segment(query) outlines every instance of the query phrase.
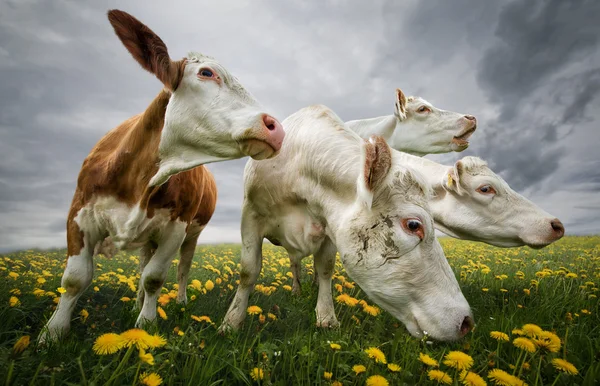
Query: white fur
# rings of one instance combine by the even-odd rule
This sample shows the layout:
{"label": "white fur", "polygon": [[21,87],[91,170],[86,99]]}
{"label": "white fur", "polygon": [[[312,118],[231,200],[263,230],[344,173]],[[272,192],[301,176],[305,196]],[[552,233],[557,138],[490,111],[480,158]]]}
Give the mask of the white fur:
{"label": "white fur", "polygon": [[[293,256],[314,254],[320,284],[316,312],[318,326],[337,326],[331,293],[331,279],[336,248],[348,273],[374,301],[405,323],[413,335],[418,336],[426,329],[432,337],[442,340],[458,339],[461,322],[472,314],[434,234],[433,222],[428,212],[425,193],[427,189],[413,173],[397,163],[393,164],[388,174],[379,181],[371,203],[366,205],[364,198],[356,194],[367,189],[363,178],[356,178],[364,175],[364,141],[345,126],[334,113],[322,106],[310,106],[285,119],[286,140],[278,158],[272,161],[248,162],[245,171],[245,195],[242,217],[242,253],[240,285],[221,327],[221,331],[239,327],[244,318],[249,295],[261,269],[261,247],[263,236],[280,244]],[[400,224],[405,218],[420,218],[426,230],[424,240],[405,231]]]}
{"label": "white fur", "polygon": [[[427,154],[444,153],[454,151],[464,151],[469,145],[458,145],[453,142],[454,137],[460,135],[473,126],[473,121],[466,119],[464,114],[439,109],[420,97],[408,97],[404,112],[398,112],[398,101],[396,101],[396,113],[392,115],[368,119],[348,121],[346,125],[362,137],[367,138],[373,135],[382,136],[392,148],[412,154],[422,156]],[[432,111],[422,113],[417,110],[422,106],[428,107]]]}

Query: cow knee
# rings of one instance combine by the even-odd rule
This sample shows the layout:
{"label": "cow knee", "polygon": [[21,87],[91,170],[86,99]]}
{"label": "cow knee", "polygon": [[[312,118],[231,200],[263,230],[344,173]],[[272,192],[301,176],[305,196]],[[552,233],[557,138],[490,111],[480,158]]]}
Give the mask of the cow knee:
{"label": "cow knee", "polygon": [[152,294],[158,291],[162,288],[164,281],[163,279],[158,277],[152,276],[148,276],[144,278],[144,290],[148,293]]}

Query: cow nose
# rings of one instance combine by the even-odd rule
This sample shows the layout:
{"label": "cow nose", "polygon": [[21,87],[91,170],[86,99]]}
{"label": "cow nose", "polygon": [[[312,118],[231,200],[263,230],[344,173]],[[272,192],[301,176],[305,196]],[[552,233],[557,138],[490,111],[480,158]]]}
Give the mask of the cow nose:
{"label": "cow nose", "polygon": [[476,117],[472,115],[464,115],[464,118],[470,121],[476,122]]}
{"label": "cow nose", "polygon": [[557,218],[556,218],[552,220],[551,219],[550,223],[553,230],[553,235],[555,240],[557,240],[563,237],[564,235],[565,230],[563,225],[561,221]]}
{"label": "cow nose", "polygon": [[466,316],[463,321],[461,325],[460,330],[461,336],[465,336],[467,333],[471,331],[474,325],[473,319],[469,316]]}
{"label": "cow nose", "polygon": [[277,119],[264,113],[262,121],[267,133],[266,142],[276,151],[280,150],[285,135],[284,130],[282,126]]}

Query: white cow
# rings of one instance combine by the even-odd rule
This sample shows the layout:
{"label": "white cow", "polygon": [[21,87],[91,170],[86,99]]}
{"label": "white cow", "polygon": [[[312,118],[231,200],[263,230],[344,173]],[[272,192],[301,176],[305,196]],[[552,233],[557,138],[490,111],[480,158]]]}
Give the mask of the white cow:
{"label": "white cow", "polygon": [[[427,159],[392,150],[395,162],[412,168],[422,173],[430,189],[434,191],[428,202],[436,228],[453,237],[483,242],[500,247],[517,247],[526,245],[535,248],[541,248],[563,237],[564,228],[560,220],[552,216],[510,188],[508,184],[488,167],[486,162],[476,157],[465,157],[451,166],[443,165]],[[293,276],[293,293],[300,293],[300,262],[305,256],[290,253],[291,269]]]}
{"label": "white cow", "polygon": [[374,136],[367,143],[353,132],[330,110],[322,106],[310,106],[292,115],[283,122],[287,137],[276,161],[247,162],[245,173],[245,194],[242,212],[242,255],[239,287],[220,328],[221,332],[239,328],[245,316],[249,296],[261,270],[263,237],[285,247],[290,254],[301,256],[314,254],[320,284],[316,310],[317,326],[338,326],[331,291],[331,280],[338,248],[344,266],[350,277],[379,305],[404,323],[411,334],[421,337],[424,330],[438,340],[455,340],[465,335],[473,326],[472,313],[435,235],[426,197],[429,192],[419,175],[400,165],[384,140]]}
{"label": "white cow", "polygon": [[364,138],[368,138],[372,135],[382,136],[392,148],[415,155],[423,156],[427,154],[444,153],[454,151],[459,152],[465,150],[469,145],[468,139],[474,132],[477,126],[476,117],[439,109],[420,97],[406,97],[400,89],[396,89],[396,98],[394,114],[375,118],[350,121],[346,122],[347,126]]}

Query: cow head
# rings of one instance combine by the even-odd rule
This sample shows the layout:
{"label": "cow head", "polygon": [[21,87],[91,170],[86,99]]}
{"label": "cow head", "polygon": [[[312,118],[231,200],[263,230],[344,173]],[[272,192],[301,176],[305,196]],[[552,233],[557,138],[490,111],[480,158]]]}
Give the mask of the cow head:
{"label": "cow head", "polygon": [[429,202],[435,216],[437,228],[451,236],[478,241],[501,247],[513,247],[527,245],[534,248],[541,248],[563,237],[564,228],[561,222],[510,188],[508,184],[488,167],[486,162],[476,157],[464,157],[449,169],[437,187],[435,197]]}
{"label": "cow head", "polygon": [[397,122],[394,131],[389,140],[391,147],[398,150],[417,155],[444,153],[455,151],[459,152],[465,150],[469,145],[468,139],[476,129],[477,122],[474,116],[439,109],[420,97],[406,97],[401,90],[396,89],[395,114]]}
{"label": "cow head", "polygon": [[191,53],[184,59],[177,61],[171,60],[166,45],[153,31],[129,14],[118,10],[112,10],[107,15],[117,35],[134,58],[142,67],[155,75],[172,94],[166,111],[159,149],[160,169],[151,181],[151,185],[163,184],[170,175],[192,168],[204,163],[238,158],[248,156],[259,160],[275,156],[282,145],[284,134],[281,124],[264,110],[259,104],[229,72],[213,58],[197,53]]}
{"label": "cow head", "polygon": [[344,266],[348,273],[375,302],[404,323],[411,334],[418,337],[426,332],[433,338],[446,341],[459,339],[472,329],[473,320],[470,308],[436,238],[432,219],[426,201],[428,192],[419,174],[392,163],[393,155],[384,140],[373,136],[365,145],[364,171],[357,181],[357,199],[353,207],[348,209],[336,234],[336,241]]}

